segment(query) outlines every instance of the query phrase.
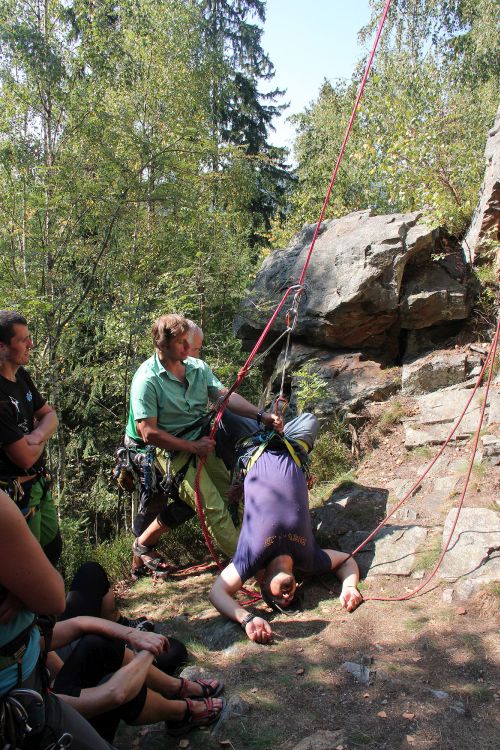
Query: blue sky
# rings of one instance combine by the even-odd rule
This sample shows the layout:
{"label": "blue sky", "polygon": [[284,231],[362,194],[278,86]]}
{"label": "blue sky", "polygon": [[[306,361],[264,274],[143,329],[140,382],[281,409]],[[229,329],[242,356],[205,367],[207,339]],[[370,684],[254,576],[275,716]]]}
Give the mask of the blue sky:
{"label": "blue sky", "polygon": [[294,132],[293,127],[283,121],[287,116],[304,110],[317,96],[323,79],[349,78],[358,59],[367,56],[368,50],[358,45],[357,36],[359,29],[367,23],[370,17],[369,0],[271,0],[267,0],[266,21],[261,44],[274,64],[276,72],[273,85],[288,91],[283,100],[290,102],[290,107],[279,120],[275,121],[276,131],[270,140],[277,145],[290,147]]}

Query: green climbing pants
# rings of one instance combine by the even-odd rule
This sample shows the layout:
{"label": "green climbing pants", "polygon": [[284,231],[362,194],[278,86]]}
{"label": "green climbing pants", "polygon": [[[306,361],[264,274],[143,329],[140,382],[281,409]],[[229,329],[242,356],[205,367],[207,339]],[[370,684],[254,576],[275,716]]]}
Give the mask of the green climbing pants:
{"label": "green climbing pants", "polygon": [[55,507],[51,492],[46,486],[46,479],[40,478],[32,485],[30,493],[29,506],[37,509],[30,517],[28,521],[29,528],[42,547],[44,547],[54,540],[58,532],[59,525],[56,506]]}
{"label": "green climbing pants", "polygon": [[[207,456],[205,464],[200,476],[200,491],[202,503],[208,529],[222,551],[231,558],[234,554],[237,546],[239,531],[235,526],[227,507],[227,493],[230,482],[230,475],[222,460],[212,453]],[[190,464],[184,480],[181,484],[179,490],[180,498],[192,508],[196,509],[194,486],[200,458],[196,457],[195,461]],[[190,454],[186,452],[181,452],[172,460],[171,469],[174,474],[182,468],[190,458]],[[157,451],[157,459],[162,469],[165,470],[166,458],[162,451]]]}

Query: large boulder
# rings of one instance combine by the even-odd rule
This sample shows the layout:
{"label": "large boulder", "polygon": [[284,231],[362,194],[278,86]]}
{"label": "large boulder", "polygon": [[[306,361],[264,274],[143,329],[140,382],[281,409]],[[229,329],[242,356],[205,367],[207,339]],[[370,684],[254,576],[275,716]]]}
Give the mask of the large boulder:
{"label": "large boulder", "polygon": [[464,242],[464,248],[466,253],[470,252],[474,263],[491,258],[491,242],[496,243],[496,268],[500,278],[500,250],[498,246],[500,239],[500,108],[499,106],[493,127],[490,131],[485,150],[486,169],[480,195],[480,199]]}
{"label": "large boulder", "polygon": [[[373,216],[370,211],[360,211],[324,223],[318,236],[306,279],[295,336],[314,346],[381,351],[397,353],[399,328],[420,328],[467,317],[471,304],[462,250],[444,231],[419,221],[422,216],[418,213]],[[236,334],[248,344],[254,342],[266,324],[272,311],[289,285],[297,282],[307,255],[315,225],[307,225],[294,239],[289,248],[272,252],[265,260],[256,278],[254,286],[243,302],[235,322]],[[285,315],[279,315],[273,326],[273,336],[285,330]]]}
{"label": "large boulder", "polygon": [[[459,385],[441,389],[415,398],[416,413],[411,416],[404,418],[405,442],[407,449],[427,445],[443,443],[468,401],[472,392],[470,387]],[[484,398],[485,388],[478,388],[460,424],[452,437],[452,441],[469,439],[476,429],[480,415]],[[489,391],[484,428],[491,432],[494,424],[495,414],[499,408],[500,394],[493,388]]]}
{"label": "large boulder", "polygon": [[482,362],[479,354],[475,352],[466,350],[438,350],[419,357],[405,359],[402,369],[402,392],[406,395],[419,395],[461,383],[479,374]]}

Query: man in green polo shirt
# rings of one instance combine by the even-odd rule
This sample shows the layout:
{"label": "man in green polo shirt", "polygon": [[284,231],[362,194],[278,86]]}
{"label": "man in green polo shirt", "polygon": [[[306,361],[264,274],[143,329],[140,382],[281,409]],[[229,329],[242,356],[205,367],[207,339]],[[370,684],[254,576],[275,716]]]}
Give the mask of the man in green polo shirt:
{"label": "man in green polo shirt", "polygon": [[[187,464],[185,478],[180,487],[179,494],[182,501],[195,508],[194,485],[199,457],[205,456],[206,462],[200,477],[200,491],[209,530],[223,552],[230,557],[236,549],[238,534],[227,508],[226,497],[230,477],[225,465],[214,453],[215,442],[205,434],[208,401],[215,402],[225,394],[226,390],[205,362],[188,356],[190,346],[188,321],[180,315],[163,315],[153,324],[152,333],[155,353],[138,368],[131,385],[130,412],[126,432],[126,442],[143,448],[149,445],[157,447],[156,457],[161,465],[166,465],[167,453],[174,454],[171,469],[174,474]],[[135,535],[133,568],[138,571],[143,565],[161,574],[169,570],[153,550],[160,536],[175,525],[176,521],[168,507],[163,506],[157,516],[151,521],[152,513],[156,510],[161,493],[152,493],[149,488],[149,493],[143,493],[138,514],[132,527]],[[253,418],[269,427],[282,431],[282,418],[262,411],[234,392],[228,402],[232,411],[241,416]]]}

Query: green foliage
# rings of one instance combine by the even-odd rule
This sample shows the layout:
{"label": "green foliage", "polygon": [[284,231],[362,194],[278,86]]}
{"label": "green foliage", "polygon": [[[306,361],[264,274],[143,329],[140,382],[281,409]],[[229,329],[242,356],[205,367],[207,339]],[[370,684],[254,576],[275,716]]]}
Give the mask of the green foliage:
{"label": "green foliage", "polygon": [[[484,169],[484,139],[496,113],[498,84],[498,40],[495,5],[492,0],[464,0],[451,4],[443,0],[397,0],[392,6],[382,39],[325,217],[329,218],[360,209],[372,208],[379,213],[422,210],[432,224],[446,224],[451,231],[462,232],[472,214]],[[276,224],[273,235],[274,246],[281,246],[305,223],[317,220],[353,105],[364,65],[360,64],[351,81],[325,81],[315,102],[295,119],[298,131],[295,147],[297,187],[290,197],[290,213],[284,226]],[[374,0],[372,20],[361,36],[364,42],[370,41],[384,4],[381,0]]]}
{"label": "green foliage", "polygon": [[102,543],[96,547],[91,558],[101,564],[106,571],[111,581],[119,581],[129,577],[131,568],[132,557],[131,548],[132,534],[121,534],[108,541]]}
{"label": "green foliage", "polygon": [[349,433],[344,423],[339,420],[334,419],[323,425],[316,442],[311,457],[311,473],[317,482],[333,481],[339,477],[351,467],[351,456],[347,446],[349,439]]}
{"label": "green foliage", "polygon": [[299,414],[305,411],[310,411],[314,412],[318,402],[327,397],[328,391],[326,383],[320,376],[314,366],[314,361],[310,361],[293,374],[294,393],[296,400]]}
{"label": "green foliage", "polygon": [[80,519],[78,520],[62,516],[60,525],[63,542],[63,550],[61,558],[61,567],[67,585],[71,581],[80,565],[92,558],[92,548],[86,530],[86,519]]}

